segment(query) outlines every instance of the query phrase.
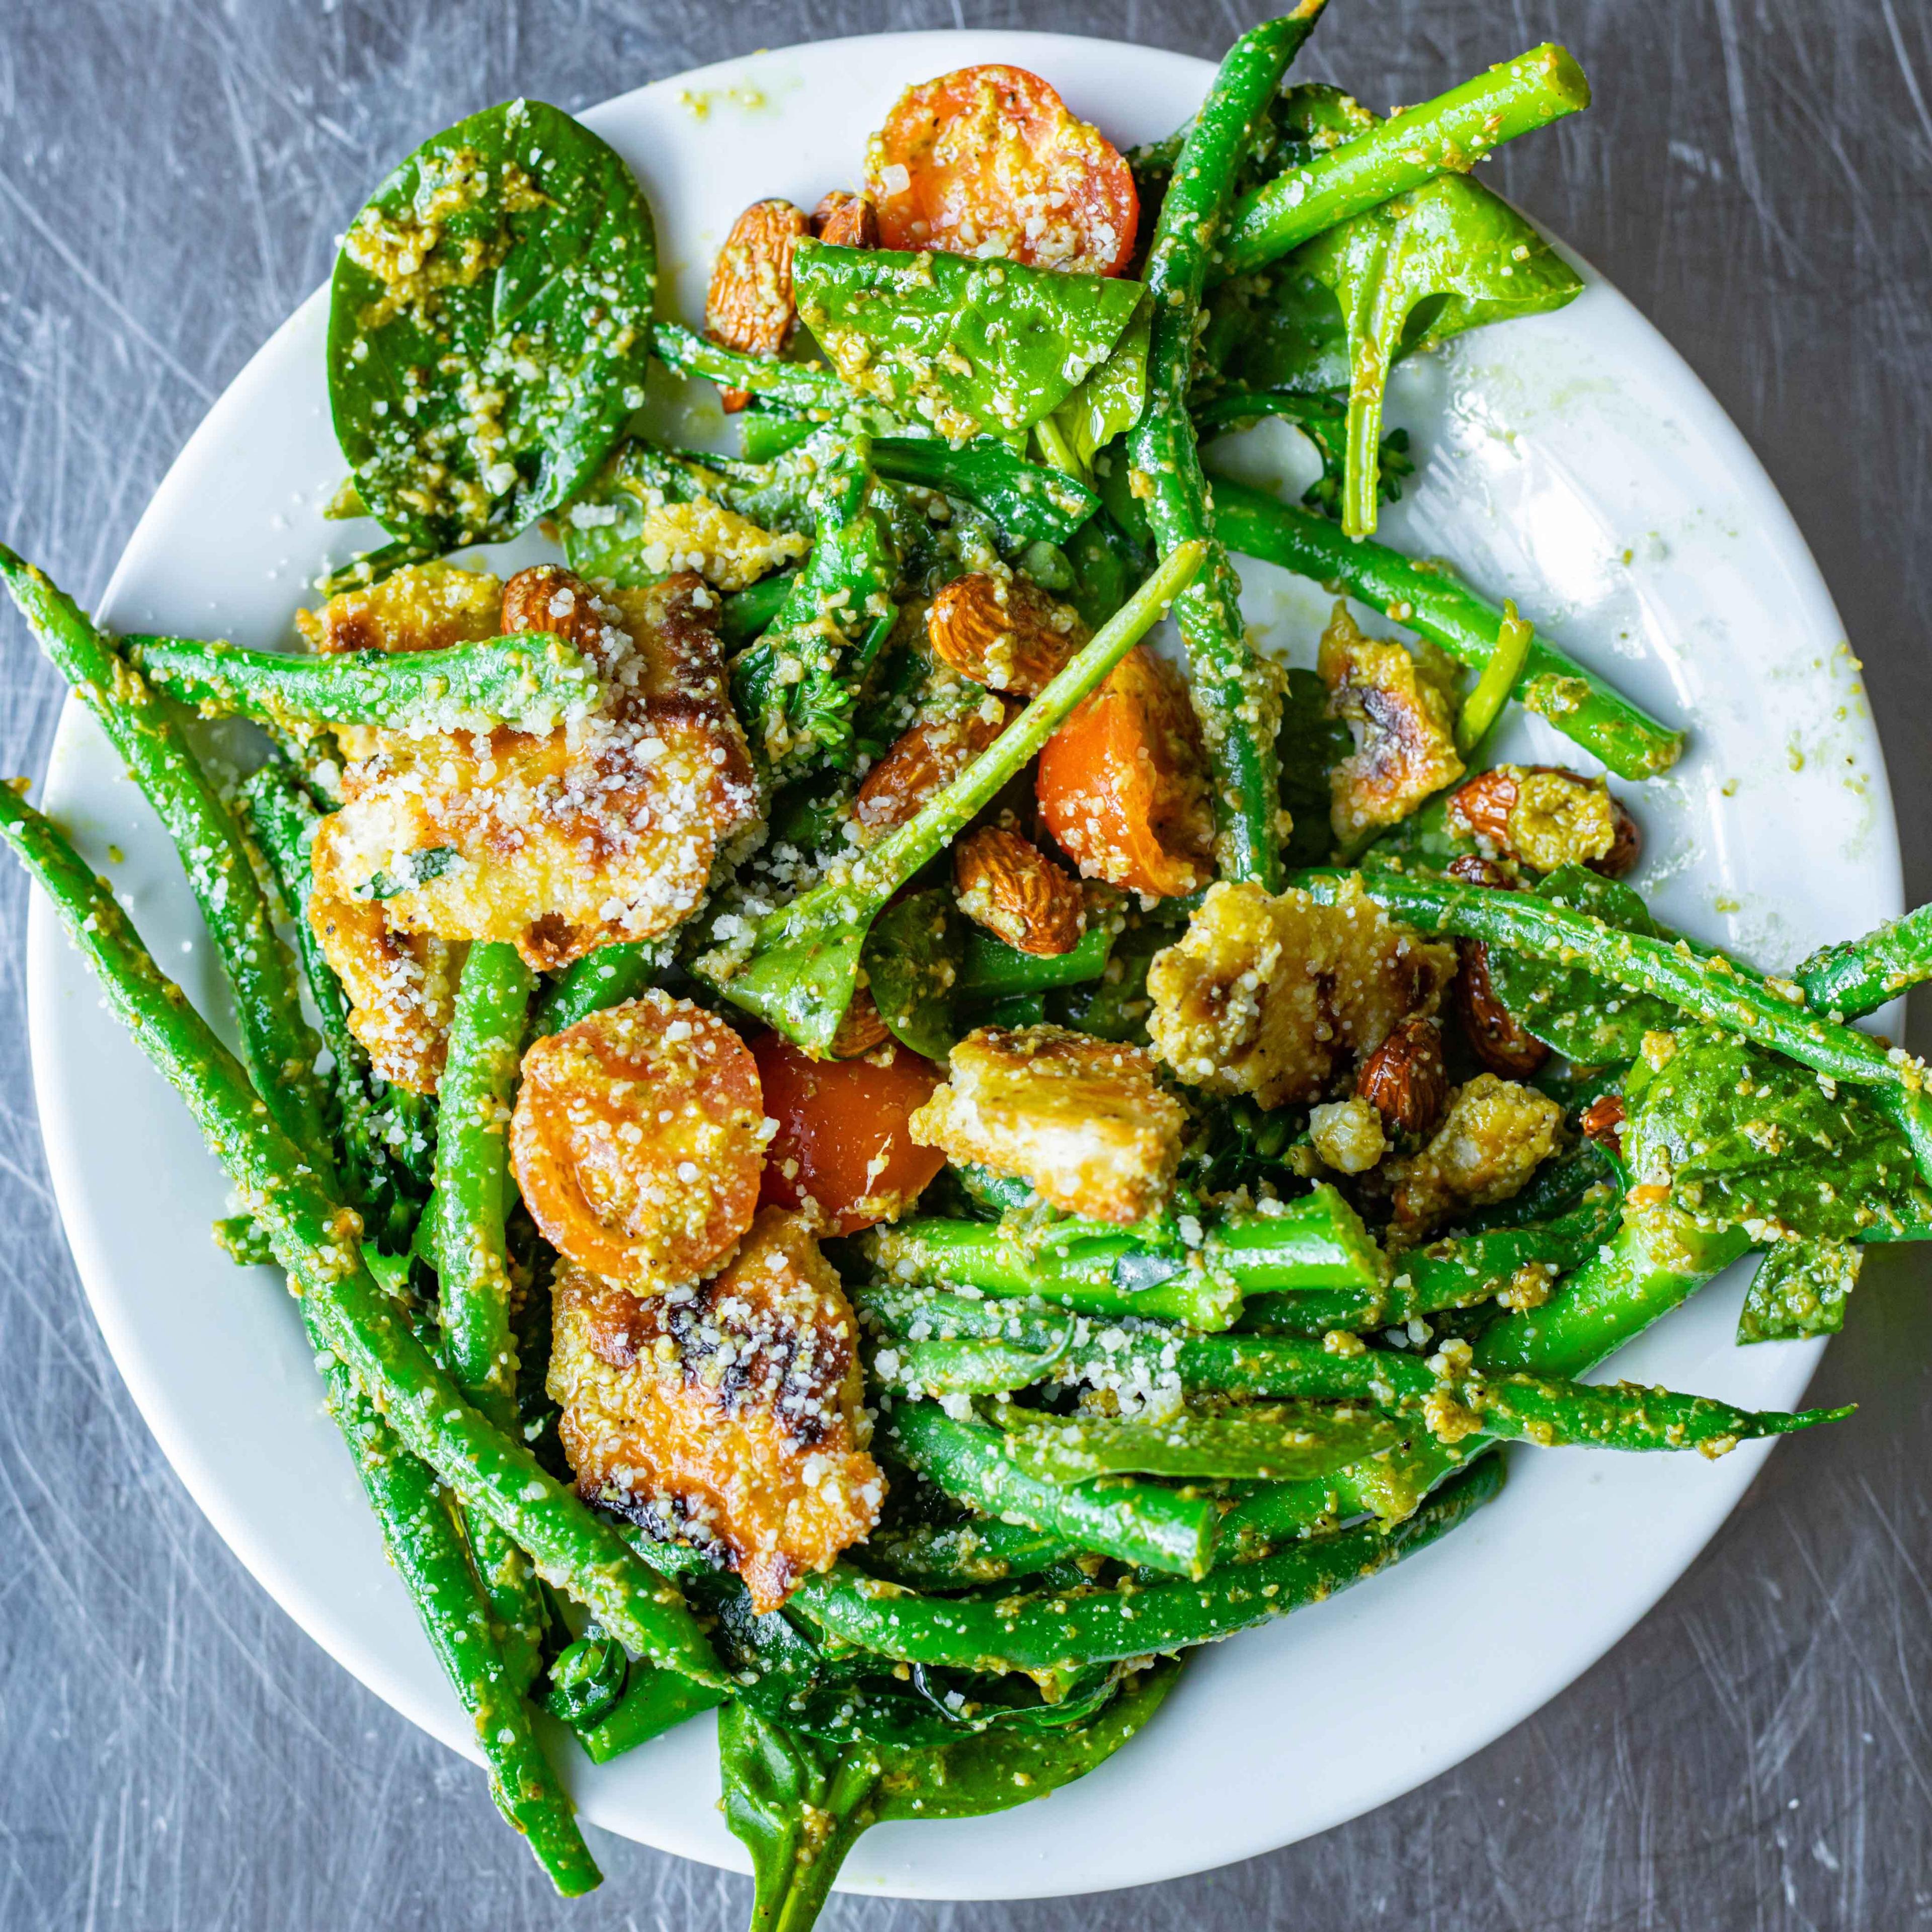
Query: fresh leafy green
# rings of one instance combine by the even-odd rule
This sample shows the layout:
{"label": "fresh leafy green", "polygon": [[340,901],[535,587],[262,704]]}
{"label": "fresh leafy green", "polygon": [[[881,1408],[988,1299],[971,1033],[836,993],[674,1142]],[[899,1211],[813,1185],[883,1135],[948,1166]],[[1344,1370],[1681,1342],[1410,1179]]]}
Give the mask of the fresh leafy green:
{"label": "fresh leafy green", "polygon": [[1152,320],[1150,304],[1144,296],[1106,359],[1090,372],[1070,396],[1036,427],[1036,434],[1054,460],[1074,476],[1090,481],[1093,460],[1099,450],[1137,422],[1145,402],[1148,358]]}
{"label": "fresh leafy green", "polygon": [[954,1018],[955,998],[960,978],[964,940],[951,889],[942,886],[907,895],[890,904],[873,924],[861,954],[872,994],[881,1018],[895,1037],[914,1052],[944,1064],[961,1034]]}
{"label": "fresh leafy green", "polygon": [[332,280],[327,364],[334,426],[361,500],[396,538],[440,551],[481,540],[508,538],[570,497],[593,475],[643,396],[656,278],[655,233],[647,202],[620,156],[570,116],[540,102],[519,100],[483,111],[431,138],[391,174],[348,229]]}
{"label": "fresh leafy green", "polygon": [[1127,328],[1142,292],[1140,284],[1120,278],[1080,276],[952,255],[845,248],[802,239],[794,253],[794,285],[801,317],[851,387],[898,410],[920,414],[946,436],[1022,432],[1058,408],[1112,352]]}
{"label": "fresh leafy green", "polygon": [[1100,500],[1079,478],[1026,461],[998,437],[978,436],[956,446],[941,437],[878,437],[873,443],[874,460],[880,474],[896,482],[933,488],[970,504],[992,519],[1006,548],[1065,542],[1094,512]]}
{"label": "fresh leafy green", "polygon": [[1329,714],[1328,688],[1314,672],[1297,666],[1286,670],[1278,743],[1282,806],[1291,814],[1292,828],[1283,849],[1284,862],[1293,868],[1326,863],[1336,842],[1331,826],[1330,773],[1354,748],[1348,725]]}
{"label": "fresh leafy green", "polygon": [[[1267,416],[1290,421],[1305,436],[1322,462],[1322,475],[1303,493],[1302,502],[1339,520],[1346,470],[1348,410],[1346,397],[1324,392],[1234,390],[1223,391],[1192,411],[1198,434],[1205,437],[1244,428]],[[1400,428],[1381,437],[1378,486],[1382,501],[1400,501],[1404,480],[1414,474],[1408,430]]]}
{"label": "fresh leafy green", "polygon": [[1799,1339],[1838,1333],[1843,1327],[1847,1299],[1856,1285],[1863,1258],[1863,1249],[1855,1244],[1799,1238],[1775,1241],[1766,1251],[1754,1275],[1739,1318],[1736,1339],[1740,1346],[1764,1341]]}

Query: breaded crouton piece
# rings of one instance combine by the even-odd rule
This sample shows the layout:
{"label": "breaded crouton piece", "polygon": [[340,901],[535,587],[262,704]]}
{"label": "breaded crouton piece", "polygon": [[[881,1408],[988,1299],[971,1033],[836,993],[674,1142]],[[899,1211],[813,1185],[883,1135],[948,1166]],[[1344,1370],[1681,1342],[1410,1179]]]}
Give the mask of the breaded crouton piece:
{"label": "breaded crouton piece", "polygon": [[1132,1223],[1157,1210],[1170,1191],[1180,1154],[1186,1116],[1179,1102],[1159,1086],[1154,1060],[1141,1049],[1046,1024],[1012,1031],[982,1028],[953,1047],[948,1080],[910,1120],[910,1135],[919,1144],[941,1148],[949,1158],[1026,1178],[1042,1199],[1072,1214],[1120,1224]]}
{"label": "breaded crouton piece", "polygon": [[1351,849],[1366,834],[1406,818],[1430,796],[1462,776],[1465,766],[1455,748],[1450,694],[1400,642],[1371,639],[1355,625],[1345,604],[1339,602],[1318,648],[1318,672],[1330,690],[1330,713],[1348,725],[1356,748],[1331,773],[1331,822],[1336,838]]}
{"label": "breaded crouton piece", "polygon": [[758,1612],[776,1610],[804,1574],[828,1568],[843,1549],[866,1535],[880,1514],[885,1480],[868,1453],[855,1322],[837,1277],[799,1216],[771,1207],[761,1210],[732,1264],[703,1288],[641,1299],[563,1263],[553,1285],[554,1344],[547,1388],[561,1406],[560,1438],[582,1495],[652,1528],[722,1556],[741,1575]]}
{"label": "breaded crouton piece", "polygon": [[434,1094],[443,1066],[464,949],[427,935],[397,934],[388,927],[379,901],[336,898],[316,892],[310,899],[307,914],[324,956],[340,981],[350,1006],[346,1018],[351,1032],[369,1054],[374,1071],[386,1081],[416,1094]]}
{"label": "breaded crouton piece", "polygon": [[298,611],[295,620],[298,628],[315,650],[324,654],[368,650],[405,654],[493,638],[500,634],[503,584],[490,572],[467,571],[445,561],[404,566],[374,586],[344,591],[329,599],[320,612]]}
{"label": "breaded crouton piece", "polygon": [[1330,905],[1294,888],[1273,897],[1254,883],[1220,882],[1210,888],[1182,938],[1153,958],[1147,980],[1153,1005],[1148,1023],[1155,1051],[1181,1079],[1215,1093],[1252,1094],[1264,1108],[1319,1100],[1358,1055],[1370,1054],[1406,1016],[1432,1011],[1456,969],[1455,952],[1392,923],[1349,878]]}
{"label": "breaded crouton piece", "polygon": [[[595,658],[604,692],[597,712],[552,733],[380,734],[376,747],[344,772],[342,808],[323,820],[312,855],[318,892],[338,901],[380,896],[391,929],[454,939],[510,940],[534,968],[554,970],[604,944],[652,938],[678,925],[698,904],[721,846],[756,821],[758,808],[746,745],[726,691],[717,634],[717,597],[692,574],[604,598],[568,572],[524,572],[504,592],[505,618],[514,628],[554,631]],[[522,581],[542,575],[536,596],[520,594]]]}
{"label": "breaded crouton piece", "polygon": [[1455,1092],[1443,1125],[1415,1156],[1388,1162],[1382,1172],[1394,1184],[1392,1202],[1396,1224],[1406,1234],[1418,1237],[1459,1209],[1490,1205],[1519,1193],[1537,1167],[1556,1150],[1562,1138],[1564,1112],[1559,1102],[1531,1088],[1485,1072]]}

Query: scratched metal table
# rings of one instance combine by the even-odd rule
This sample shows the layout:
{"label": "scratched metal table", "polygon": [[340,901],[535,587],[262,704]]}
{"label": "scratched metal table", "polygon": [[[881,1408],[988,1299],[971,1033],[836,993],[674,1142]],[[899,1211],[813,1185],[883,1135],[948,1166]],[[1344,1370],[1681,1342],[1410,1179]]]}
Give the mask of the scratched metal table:
{"label": "scratched metal table", "polygon": [[[748,1883],[598,1835],[607,1886],[587,1903],[561,1906],[490,1811],[479,1775],[388,1711],[296,1631],[202,1522],[145,1432],[94,1330],[54,1215],[26,1073],[21,981],[22,884],[0,871],[0,1926],[293,1932],[560,1926],[737,1930],[748,1911]],[[1924,1413],[1932,1274],[1921,1252],[1880,1251],[1814,1396],[1864,1405],[1850,1424],[1784,1449],[1708,1552],[1640,1628],[1564,1696],[1459,1770],[1354,1824],[1245,1866],[1106,1900],[984,1906],[836,1901],[828,1928],[1239,1927],[1493,1928],[1895,1928],[1932,1918],[1932,1742],[1922,1690],[1932,1676],[1932,1417]],[[0,533],[91,599],[178,447],[247,356],[328,270],[334,237],[383,170],[426,131],[515,92],[574,106],[732,52],[833,34],[940,25],[1048,26],[1216,54],[1262,10],[1248,0],[870,4],[858,0],[9,0],[0,56]],[[1373,104],[1412,100],[1545,37],[1567,42],[1594,79],[1600,103],[1584,120],[1506,150],[1492,178],[1606,271],[1685,352],[1760,452],[1815,550],[1866,669],[1900,803],[1911,898],[1932,896],[1931,656],[1932,579],[1932,16],[1920,0],[1684,0],[1669,8],[1570,0],[1336,0],[1302,70],[1345,81]],[[40,771],[61,694],[10,613],[0,628],[0,770]]]}

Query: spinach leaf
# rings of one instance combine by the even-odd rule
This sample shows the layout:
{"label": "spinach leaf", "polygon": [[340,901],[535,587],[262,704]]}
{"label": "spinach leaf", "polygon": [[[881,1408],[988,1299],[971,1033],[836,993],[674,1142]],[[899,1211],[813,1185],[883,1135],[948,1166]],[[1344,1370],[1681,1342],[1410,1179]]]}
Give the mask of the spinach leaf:
{"label": "spinach leaf", "polygon": [[1864,1251],[1856,1244],[1802,1239],[1776,1240],[1762,1256],[1748,1290],[1736,1336],[1740,1346],[1762,1341],[1799,1339],[1838,1333],[1843,1327],[1846,1300],[1856,1283]]}
{"label": "spinach leaf", "polygon": [[895,1037],[914,1052],[944,1065],[961,1034],[953,1013],[964,947],[952,890],[944,885],[908,895],[889,904],[873,925],[863,945],[862,962],[879,1016]]}
{"label": "spinach leaf", "polygon": [[1278,739],[1281,802],[1293,823],[1283,850],[1284,864],[1294,869],[1327,865],[1335,843],[1330,820],[1330,772],[1354,748],[1348,725],[1329,714],[1328,688],[1312,670],[1298,667],[1286,670]]}
{"label": "spinach leaf", "polygon": [[1106,361],[1089,373],[1076,390],[1035,429],[1044,444],[1051,444],[1052,454],[1081,478],[1090,478],[1093,460],[1099,450],[1136,423],[1144,405],[1152,316],[1151,302],[1143,297]]}
{"label": "spinach leaf", "polygon": [[1012,262],[884,250],[850,249],[801,239],[794,254],[794,284],[800,316],[849,385],[897,410],[919,414],[951,440],[982,431],[1016,434],[1054,411],[1110,353],[1127,328],[1143,291],[1137,282],[1039,270]]}
{"label": "spinach leaf", "polygon": [[[1559,965],[1492,946],[1487,953],[1492,990],[1507,1008],[1535,1036],[1580,1065],[1592,1066],[1636,1058],[1646,1033],[1668,1030],[1680,1022],[1678,1009],[1654,996],[1628,992],[1598,978],[1585,964]],[[1640,895],[1627,886],[1573,864],[1548,875],[1535,889],[1538,895],[1560,905],[1586,911],[1622,930],[1665,938]]]}
{"label": "spinach leaf", "polygon": [[1768,1223],[1773,1231],[1819,1240],[1853,1242],[1871,1232],[1924,1223],[1932,1207],[1902,1133],[1851,1084],[1824,1082],[1813,1072],[1719,1030],[1696,1029],[1678,1034],[1668,1058],[1640,1059],[1627,1076],[1624,1157],[1637,1184],[1669,1186],[1673,1205],[1704,1226]]}
{"label": "spinach leaf", "polygon": [[616,152],[567,114],[538,101],[515,100],[473,116],[429,140],[391,175],[348,229],[332,277],[327,364],[333,424],[362,502],[394,536],[440,551],[484,539],[506,539],[566,500],[592,475],[643,397],[657,275],[652,215],[641,191]]}
{"label": "spinach leaf", "polygon": [[[1259,391],[1240,388],[1223,392],[1192,412],[1197,431],[1203,438],[1246,428],[1267,416],[1291,421],[1307,439],[1322,463],[1322,475],[1302,494],[1302,503],[1340,520],[1346,469],[1348,409],[1345,397],[1324,392]],[[1414,474],[1408,432],[1399,428],[1382,436],[1379,451],[1378,488],[1382,501],[1400,501],[1404,480]]]}
{"label": "spinach leaf", "polygon": [[876,438],[873,446],[874,463],[880,475],[894,481],[934,489],[970,504],[990,518],[998,527],[1004,547],[1016,551],[1031,543],[1064,543],[1093,513],[1099,503],[1096,494],[1076,477],[1028,462],[998,437],[978,436],[956,446],[938,436]]}
{"label": "spinach leaf", "polygon": [[1447,173],[1327,232],[1288,257],[1290,283],[1303,276],[1330,290],[1338,305],[1347,336],[1349,404],[1342,526],[1352,537],[1367,535],[1376,527],[1381,420],[1388,369],[1400,353],[1422,350],[1484,324],[1561,308],[1581,291],[1582,282],[1530,224],[1481,184],[1465,176]]}

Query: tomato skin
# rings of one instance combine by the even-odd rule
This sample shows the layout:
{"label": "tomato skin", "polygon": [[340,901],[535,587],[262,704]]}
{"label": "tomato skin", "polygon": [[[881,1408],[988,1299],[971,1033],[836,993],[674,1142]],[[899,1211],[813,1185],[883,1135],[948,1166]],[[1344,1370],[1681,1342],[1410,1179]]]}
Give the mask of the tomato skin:
{"label": "tomato skin", "polygon": [[1048,82],[1024,69],[997,64],[962,68],[905,91],[868,146],[866,190],[875,205],[881,247],[1000,256],[1031,266],[1102,275],[1121,273],[1135,250],[1138,218],[1138,196],[1127,162],[1097,130],[1075,117]]}
{"label": "tomato skin", "polygon": [[1136,646],[1098,689],[1082,702],[1042,749],[1036,791],[1042,818],[1056,842],[1086,875],[1155,898],[1185,895],[1206,883],[1210,826],[1204,797],[1198,733],[1188,697],[1176,674],[1144,646]]}
{"label": "tomato skin", "polygon": [[932,1063],[893,1042],[856,1060],[814,1060],[781,1034],[761,1036],[754,1046],[767,1114],[778,1126],[766,1152],[760,1202],[812,1214],[822,1234],[854,1234],[901,1211],[933,1179],[945,1162],[943,1152],[913,1144],[906,1124],[940,1083],[943,1073]]}

